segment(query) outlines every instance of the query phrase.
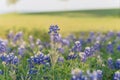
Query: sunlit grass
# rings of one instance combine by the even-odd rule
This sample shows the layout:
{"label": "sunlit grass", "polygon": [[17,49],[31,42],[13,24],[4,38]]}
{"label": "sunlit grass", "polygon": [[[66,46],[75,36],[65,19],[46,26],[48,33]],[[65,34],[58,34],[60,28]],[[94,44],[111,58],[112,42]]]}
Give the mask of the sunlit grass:
{"label": "sunlit grass", "polygon": [[1,29],[0,30],[0,34],[5,33],[3,32],[9,29],[17,30],[21,28],[21,27],[31,31],[32,30],[36,28],[37,29],[42,30],[46,30],[47,32],[48,27],[52,24],[56,24],[60,26],[62,32],[61,33],[77,32],[80,31],[107,31],[112,30],[119,31],[120,29],[120,24],[119,9],[115,10],[111,10],[105,11],[107,10],[102,10],[102,12],[98,10],[99,11],[83,11],[67,12],[62,12],[48,13],[32,14],[8,14],[0,15],[0,25]]}

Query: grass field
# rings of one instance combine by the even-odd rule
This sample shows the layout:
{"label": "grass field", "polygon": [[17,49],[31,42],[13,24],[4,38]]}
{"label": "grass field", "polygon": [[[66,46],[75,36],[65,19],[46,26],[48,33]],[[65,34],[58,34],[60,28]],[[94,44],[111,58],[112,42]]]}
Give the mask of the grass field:
{"label": "grass field", "polygon": [[61,34],[62,33],[76,32],[81,31],[104,31],[115,30],[119,31],[120,29],[120,9],[108,9],[104,10],[95,10],[77,11],[59,12],[40,13],[36,13],[12,14],[6,14],[0,15],[0,28],[1,26],[0,32],[1,36],[3,32],[8,30],[9,29],[17,30],[21,29],[25,29],[32,31],[30,30],[36,29],[43,30],[47,30],[48,28],[51,24],[55,24],[59,25],[62,30]]}

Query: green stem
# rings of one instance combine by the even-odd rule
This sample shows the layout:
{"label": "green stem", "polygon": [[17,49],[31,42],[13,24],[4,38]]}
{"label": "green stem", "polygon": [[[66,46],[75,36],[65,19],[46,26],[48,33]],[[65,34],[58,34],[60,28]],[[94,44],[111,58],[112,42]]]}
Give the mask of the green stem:
{"label": "green stem", "polygon": [[38,71],[36,79],[37,78],[36,80],[39,80],[39,76],[38,78],[40,69],[41,66],[39,64]]}

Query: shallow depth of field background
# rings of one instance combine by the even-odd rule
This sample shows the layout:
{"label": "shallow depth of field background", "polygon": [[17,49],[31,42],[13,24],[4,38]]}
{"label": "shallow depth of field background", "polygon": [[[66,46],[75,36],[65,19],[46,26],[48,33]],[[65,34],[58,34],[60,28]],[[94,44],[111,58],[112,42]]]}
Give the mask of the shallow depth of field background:
{"label": "shallow depth of field background", "polygon": [[[119,31],[120,29],[120,13],[119,0],[118,1],[116,0],[116,2],[113,0],[103,2],[99,0],[94,0],[88,1],[90,0],[85,1],[81,1],[75,0],[76,1],[71,0],[54,0],[50,2],[49,1],[47,2],[43,1],[44,3],[45,4],[41,5],[41,2],[37,0],[36,1],[36,4],[34,1],[30,0],[30,1],[25,0],[27,1],[20,0],[16,3],[9,4],[4,2],[6,0],[1,0],[0,4],[0,12],[3,14],[0,14],[0,34],[1,36],[6,32],[9,30],[24,30],[31,31],[34,29],[38,30],[47,31],[50,25],[53,24],[57,24],[61,29],[61,33],[64,34],[68,34],[72,32],[87,31],[111,31],[111,30],[115,31]],[[71,2],[72,3],[72,4],[65,5],[66,4]],[[71,6],[70,8],[66,9],[67,6]],[[64,6],[62,6],[60,5],[64,3]],[[50,9],[46,7],[51,7],[51,9],[49,10]],[[57,1],[56,2],[56,3],[53,2]],[[78,1],[79,3],[76,2]],[[78,5],[80,4],[81,6]],[[72,2],[70,1],[74,1]],[[111,1],[111,3],[109,2]],[[33,5],[32,3],[33,1]],[[43,8],[41,7],[43,6]],[[37,2],[38,1],[38,4]]]}

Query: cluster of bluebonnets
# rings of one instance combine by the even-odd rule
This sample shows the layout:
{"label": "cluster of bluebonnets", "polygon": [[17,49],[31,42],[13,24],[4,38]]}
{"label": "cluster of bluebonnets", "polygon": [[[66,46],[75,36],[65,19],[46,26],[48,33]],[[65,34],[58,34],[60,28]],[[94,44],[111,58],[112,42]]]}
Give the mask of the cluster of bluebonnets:
{"label": "cluster of bluebonnets", "polygon": [[107,33],[93,32],[88,33],[82,32],[77,36],[70,34],[70,35],[66,37],[62,37],[59,32],[60,28],[56,25],[51,25],[49,29],[49,30],[48,34],[50,38],[49,42],[45,42],[40,40],[39,38],[35,39],[34,36],[30,35],[27,39],[24,38],[27,38],[22,35],[25,35],[21,31],[15,34],[11,30],[7,36],[7,39],[0,39],[0,79],[3,80],[120,80],[120,32],[114,33],[116,32],[111,31]]}

